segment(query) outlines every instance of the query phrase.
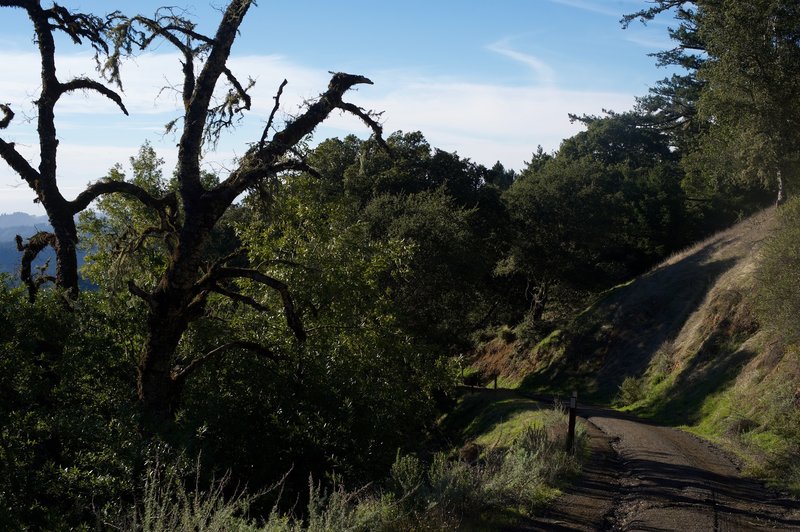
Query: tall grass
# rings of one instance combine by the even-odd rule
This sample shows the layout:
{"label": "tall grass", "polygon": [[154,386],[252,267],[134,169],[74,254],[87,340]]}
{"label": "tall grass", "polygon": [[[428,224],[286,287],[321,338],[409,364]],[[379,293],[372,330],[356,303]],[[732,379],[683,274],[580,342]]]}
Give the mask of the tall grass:
{"label": "tall grass", "polygon": [[147,464],[140,504],[136,504],[126,513],[119,514],[114,523],[102,520],[102,524],[113,529],[145,532],[190,531],[218,532],[259,530],[248,516],[250,506],[261,494],[248,494],[244,489],[234,491],[232,496],[228,489],[231,478],[227,475],[213,482],[208,489],[201,489],[199,479],[199,460],[194,469],[194,485],[191,489],[187,485],[185,460],[181,458],[169,463],[164,461],[164,454],[159,453]]}
{"label": "tall grass", "polygon": [[[476,523],[488,514],[503,512],[527,515],[534,513],[557,493],[557,486],[568,476],[578,472],[578,460],[564,451],[563,410],[546,417],[554,421],[553,426],[530,426],[517,435],[510,445],[484,448],[479,456],[471,461],[453,458],[444,453],[435,454],[428,464],[414,456],[398,454],[389,476],[381,486],[367,486],[354,492],[338,486],[327,489],[309,480],[309,503],[302,514],[281,512],[275,507],[269,515],[256,519],[248,513],[252,504],[261,494],[250,494],[238,489],[233,496],[225,497],[230,478],[224,477],[203,491],[196,485],[190,490],[177,474],[178,468],[167,468],[159,464],[149,470],[143,501],[112,528],[148,532],[175,531],[240,531],[301,532],[435,530],[454,530],[466,523]],[[583,445],[584,436],[579,435],[579,445]]]}

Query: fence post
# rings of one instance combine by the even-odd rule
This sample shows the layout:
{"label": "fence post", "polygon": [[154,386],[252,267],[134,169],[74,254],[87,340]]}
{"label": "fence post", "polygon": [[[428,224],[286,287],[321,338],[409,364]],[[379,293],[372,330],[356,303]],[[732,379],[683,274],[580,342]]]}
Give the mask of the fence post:
{"label": "fence post", "polygon": [[497,390],[498,386],[498,375],[496,372],[494,375],[494,389]]}
{"label": "fence post", "polygon": [[574,453],[575,428],[576,422],[577,400],[577,391],[573,391],[570,399],[569,408],[569,420],[566,444],[566,451],[570,453]]}

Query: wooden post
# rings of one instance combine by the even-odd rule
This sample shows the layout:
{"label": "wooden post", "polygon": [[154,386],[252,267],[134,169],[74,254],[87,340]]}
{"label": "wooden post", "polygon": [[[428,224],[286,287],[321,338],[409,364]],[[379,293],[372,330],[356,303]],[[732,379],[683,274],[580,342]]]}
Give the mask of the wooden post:
{"label": "wooden post", "polygon": [[498,386],[498,375],[496,372],[494,375],[494,390],[497,390]]}
{"label": "wooden post", "polygon": [[566,451],[572,454],[574,453],[575,427],[576,423],[577,399],[577,391],[573,391],[570,401],[569,408],[569,420],[566,444]]}

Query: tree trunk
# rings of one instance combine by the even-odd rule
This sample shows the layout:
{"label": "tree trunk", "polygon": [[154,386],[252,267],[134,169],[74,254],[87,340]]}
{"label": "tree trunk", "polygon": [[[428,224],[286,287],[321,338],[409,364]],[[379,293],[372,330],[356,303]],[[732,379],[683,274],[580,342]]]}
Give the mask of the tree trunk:
{"label": "tree trunk", "polygon": [[78,239],[76,227],[72,213],[64,209],[51,209],[49,218],[56,240],[55,252],[57,261],[56,266],[56,284],[60,287],[66,289],[73,297],[78,294],[79,286],[77,255],[77,243]]}
{"label": "tree trunk", "polygon": [[530,310],[532,319],[537,324],[541,319],[547,303],[549,288],[549,282],[543,280],[535,289],[532,296],[532,301]]}
{"label": "tree trunk", "polygon": [[137,386],[140,406],[143,418],[142,423],[143,432],[147,434],[160,434],[168,431],[172,424],[180,396],[180,387],[172,375],[173,357],[179,341],[188,324],[184,323],[177,309],[156,309],[150,313],[148,318],[149,332],[139,365]]}
{"label": "tree trunk", "polygon": [[145,431],[152,433],[163,433],[171,428],[180,399],[183,384],[174,376],[175,355],[179,342],[191,323],[204,313],[204,300],[195,300],[194,287],[199,277],[202,260],[202,251],[211,234],[213,228],[224,209],[208,202],[198,201],[200,208],[191,208],[186,211],[186,220],[180,234],[180,243],[170,258],[170,265],[162,277],[155,291],[149,296],[148,335],[140,360],[137,384],[140,407],[142,411]]}

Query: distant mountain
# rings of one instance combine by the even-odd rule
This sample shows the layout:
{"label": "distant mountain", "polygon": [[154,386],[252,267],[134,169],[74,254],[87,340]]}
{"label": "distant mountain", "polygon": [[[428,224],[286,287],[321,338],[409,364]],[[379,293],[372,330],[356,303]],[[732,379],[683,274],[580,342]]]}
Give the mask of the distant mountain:
{"label": "distant mountain", "polygon": [[[15,241],[16,235],[21,235],[25,240],[39,231],[51,231],[47,216],[38,216],[20,212],[7,214],[0,214],[0,272],[16,276],[19,270],[21,254],[17,249]],[[52,272],[55,262],[53,250],[48,248],[37,259],[33,266],[44,264],[49,258]]]}
{"label": "distant mountain", "polygon": [[48,217],[43,215],[39,216],[21,212],[16,212],[8,214],[0,214],[0,229],[14,227],[35,226],[43,224],[47,224],[49,228]]}
{"label": "distant mountain", "polygon": [[[26,240],[40,231],[52,231],[51,227],[46,216],[37,216],[19,212],[8,214],[0,214],[0,273],[7,273],[14,279],[18,280],[21,261],[21,254],[16,247],[15,236],[19,235]],[[54,250],[48,246],[39,255],[33,263],[34,272],[39,267],[49,262],[48,272],[54,276],[56,262]],[[79,267],[83,264],[86,252],[79,249],[77,258]],[[82,279],[79,283],[84,290],[93,288],[88,282]]]}

